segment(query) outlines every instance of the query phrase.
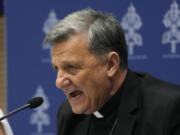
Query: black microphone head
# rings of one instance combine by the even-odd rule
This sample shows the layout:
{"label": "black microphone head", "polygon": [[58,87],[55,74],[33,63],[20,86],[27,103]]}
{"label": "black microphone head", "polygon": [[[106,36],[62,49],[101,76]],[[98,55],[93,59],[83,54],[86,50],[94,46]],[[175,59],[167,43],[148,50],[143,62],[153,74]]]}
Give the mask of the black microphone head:
{"label": "black microphone head", "polygon": [[33,98],[26,103],[28,103],[30,108],[35,108],[39,106],[43,103],[43,98],[41,97],[37,97]]}

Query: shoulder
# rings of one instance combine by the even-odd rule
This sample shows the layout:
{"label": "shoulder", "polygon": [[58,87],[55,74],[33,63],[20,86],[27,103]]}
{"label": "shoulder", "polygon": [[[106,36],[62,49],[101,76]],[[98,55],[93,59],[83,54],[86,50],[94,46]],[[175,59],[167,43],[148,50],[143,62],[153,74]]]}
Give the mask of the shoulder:
{"label": "shoulder", "polygon": [[[139,98],[138,96],[139,103],[138,101],[139,107],[139,121],[143,121],[141,126],[143,127],[148,125],[152,125],[150,126],[153,127],[150,132],[153,130],[157,132],[166,132],[167,134],[178,133],[179,135],[180,128],[179,124],[180,120],[180,86],[176,85],[163,81],[151,76],[151,75],[144,73],[135,73],[137,77],[140,81]],[[173,129],[177,129],[177,133],[175,130]]]}
{"label": "shoulder", "polygon": [[143,106],[150,109],[157,109],[157,108],[161,109],[165,111],[164,109],[172,108],[175,106],[180,104],[180,86],[163,81],[151,76],[151,75],[143,73],[137,73],[137,75],[140,79],[141,84],[140,85],[140,99],[143,103]]}
{"label": "shoulder", "polygon": [[180,86],[178,85],[177,85],[167,82],[164,81],[156,78],[146,73],[136,73],[138,77],[139,79],[140,77],[141,83],[141,88],[143,93],[154,94],[158,96],[159,95],[163,96],[172,97],[170,96],[180,97]]}

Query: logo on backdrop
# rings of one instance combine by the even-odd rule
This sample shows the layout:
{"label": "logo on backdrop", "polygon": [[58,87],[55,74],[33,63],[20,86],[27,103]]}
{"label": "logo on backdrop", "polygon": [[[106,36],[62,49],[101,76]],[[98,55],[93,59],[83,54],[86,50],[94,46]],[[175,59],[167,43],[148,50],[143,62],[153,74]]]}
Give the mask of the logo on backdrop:
{"label": "logo on backdrop", "polygon": [[46,112],[48,109],[50,105],[47,97],[45,94],[43,89],[42,86],[38,86],[38,87],[33,97],[37,97],[39,96],[43,98],[44,100],[43,104],[39,107],[35,109],[34,110],[34,111],[30,117],[30,124],[32,125],[36,125],[37,129],[36,132],[35,132],[30,135],[54,135],[51,133],[47,133],[43,132],[43,126],[47,126],[51,124],[50,122],[50,118],[47,112]]}
{"label": "logo on backdrop", "polygon": [[[56,12],[55,14],[54,10],[51,10],[49,13],[48,17],[44,23],[43,28],[44,29],[42,29],[45,35],[57,24],[58,20],[56,16]],[[43,41],[42,48],[43,50],[48,52],[48,56],[47,54],[46,58],[44,58],[42,59],[42,63],[50,63],[51,61],[51,45],[44,42],[44,39]]]}
{"label": "logo on backdrop", "polygon": [[121,24],[125,32],[126,42],[127,40],[128,51],[128,55],[129,53],[128,59],[147,59],[147,56],[145,55],[137,55],[134,50],[135,48],[135,46],[140,47],[142,47],[143,44],[142,35],[135,31],[141,30],[140,29],[142,26],[142,22],[141,18],[137,12],[136,13],[136,9],[134,5],[132,4],[130,4],[129,8],[128,6],[128,10],[127,12],[122,18]]}
{"label": "logo on backdrop", "polygon": [[163,23],[164,25],[167,29],[162,36],[162,44],[165,45],[169,45],[168,49],[169,47],[170,49],[168,54],[163,54],[162,57],[165,58],[180,58],[180,54],[178,54],[178,48],[180,48],[180,29],[179,31],[180,25],[180,12],[179,8],[178,3],[174,0],[170,6],[170,8],[165,14],[163,19]]}

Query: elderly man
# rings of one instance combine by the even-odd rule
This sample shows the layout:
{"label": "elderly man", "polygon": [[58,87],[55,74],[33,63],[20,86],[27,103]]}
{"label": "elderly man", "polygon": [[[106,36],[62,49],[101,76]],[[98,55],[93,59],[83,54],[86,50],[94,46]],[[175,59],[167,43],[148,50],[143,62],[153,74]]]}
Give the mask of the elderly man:
{"label": "elderly man", "polygon": [[156,79],[147,74],[133,72],[128,69],[127,58],[127,52],[125,39],[123,31],[117,20],[110,14],[104,14],[91,9],[80,10],[69,15],[59,22],[48,34],[46,38],[46,41],[52,44],[52,64],[57,73],[56,86],[62,90],[66,94],[67,100],[60,107],[58,112],[57,135],[180,135],[180,87]]}

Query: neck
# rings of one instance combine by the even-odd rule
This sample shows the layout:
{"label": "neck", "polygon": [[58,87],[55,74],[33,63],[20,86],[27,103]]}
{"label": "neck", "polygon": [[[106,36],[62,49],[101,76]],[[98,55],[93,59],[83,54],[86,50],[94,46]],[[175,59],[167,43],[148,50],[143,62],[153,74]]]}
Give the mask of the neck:
{"label": "neck", "polygon": [[123,69],[122,71],[121,69],[119,70],[118,71],[115,75],[112,80],[112,89],[110,94],[111,94],[112,97],[121,87],[126,77],[127,73],[127,69]]}

